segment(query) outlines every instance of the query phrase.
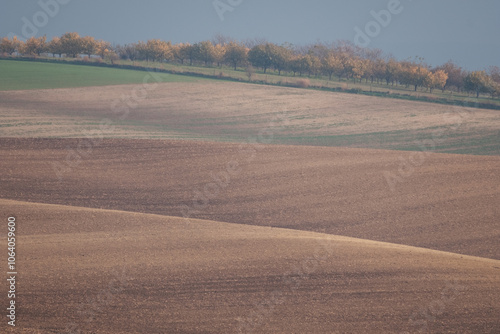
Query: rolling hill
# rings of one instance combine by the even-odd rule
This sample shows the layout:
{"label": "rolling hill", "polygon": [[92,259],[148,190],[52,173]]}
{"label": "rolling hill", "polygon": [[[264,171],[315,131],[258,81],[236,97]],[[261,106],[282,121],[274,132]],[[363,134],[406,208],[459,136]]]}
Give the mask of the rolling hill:
{"label": "rolling hill", "polygon": [[411,333],[423,330],[433,332],[493,333],[500,329],[498,321],[500,278],[500,261],[405,246],[303,231],[196,220],[189,222],[179,218],[135,213],[1,200],[2,211],[18,212],[20,255],[20,280],[22,288],[17,301],[22,309],[19,320],[26,333],[80,332],[89,333],[234,333],[242,332],[293,333],[303,332],[326,333]]}
{"label": "rolling hill", "polygon": [[[177,216],[251,225],[282,227],[403,244],[484,257],[500,259],[498,244],[500,229],[498,225],[500,194],[500,157],[456,155],[428,153],[420,165],[407,170],[402,168],[401,159],[410,160],[409,152],[321,147],[240,144],[190,141],[104,139],[93,147],[78,139],[2,139],[0,145],[2,180],[0,198],[17,200]],[[78,157],[77,148],[86,154]]]}
{"label": "rolling hill", "polygon": [[[500,309],[500,226],[500,114],[496,111],[279,87],[171,77],[151,81],[148,73],[94,68],[58,65],[45,76],[39,63],[5,69],[0,61],[0,209],[6,225],[9,215],[17,218],[17,328],[11,329],[4,320],[0,325],[1,333],[357,333],[498,333]],[[0,229],[0,246],[7,250],[5,229]]]}
{"label": "rolling hill", "polygon": [[100,136],[108,138],[151,139],[190,139],[216,141],[244,142],[259,139],[271,144],[304,145],[383,149],[421,151],[422,143],[426,143],[426,149],[439,153],[453,153],[483,155],[500,155],[500,113],[496,110],[476,109],[419,102],[406,101],[341,93],[334,93],[279,87],[268,87],[260,85],[211,81],[158,83],[146,73],[140,73],[142,79],[146,78],[149,83],[128,85],[0,92],[1,137],[73,137]]}

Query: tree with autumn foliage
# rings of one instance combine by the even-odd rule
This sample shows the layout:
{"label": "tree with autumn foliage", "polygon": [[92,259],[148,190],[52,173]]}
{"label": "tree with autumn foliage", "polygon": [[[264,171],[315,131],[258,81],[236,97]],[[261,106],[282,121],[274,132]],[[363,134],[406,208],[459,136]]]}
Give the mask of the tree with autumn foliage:
{"label": "tree with autumn foliage", "polygon": [[330,81],[331,79],[332,81],[332,76],[335,74],[339,74],[342,72],[343,68],[341,61],[336,55],[336,54],[330,51],[325,55],[321,61],[322,65],[322,69],[324,73],[328,75]]}
{"label": "tree with autumn foliage", "polygon": [[352,59],[352,77],[354,81],[355,83],[357,79],[361,81],[361,79],[368,73],[369,67],[369,60],[357,57],[357,58]]}
{"label": "tree with autumn foliage", "polygon": [[160,62],[173,60],[174,56],[173,46],[172,48],[171,42],[167,42],[157,39],[152,39],[145,42],[139,41],[135,46],[137,53],[137,59],[142,60],[151,61],[155,62],[156,61]]}
{"label": "tree with autumn foliage", "polygon": [[380,81],[384,80],[385,76],[387,63],[384,59],[378,59],[374,61],[372,67],[373,65],[372,74],[373,72],[372,83],[376,79],[378,84],[379,80]]}
{"label": "tree with autumn foliage", "polygon": [[112,56],[112,54],[118,54],[111,48],[111,43],[103,40],[97,40],[96,43],[96,47],[95,54],[100,56],[103,59]]}
{"label": "tree with autumn foliage", "polygon": [[498,84],[500,84],[500,67],[496,66],[490,66],[488,69],[488,74],[492,80]]}
{"label": "tree with autumn foliage", "polygon": [[120,58],[124,60],[129,60],[134,61],[139,58],[138,57],[138,53],[135,43],[131,44],[126,44],[122,46],[120,46],[120,45],[116,47],[116,51]]}
{"label": "tree with autumn foliage", "polygon": [[388,86],[390,83],[394,86],[395,82],[396,82],[400,79],[400,75],[402,72],[402,64],[393,58],[390,58],[385,65],[385,69],[384,78]]}
{"label": "tree with autumn foliage", "polygon": [[377,77],[377,81],[383,78],[383,75],[382,75],[385,64],[384,60],[382,58],[383,52],[379,49],[360,49],[359,53],[362,59],[365,60],[365,64],[364,77],[367,83],[369,79],[373,83]]}
{"label": "tree with autumn foliage", "polygon": [[16,52],[20,51],[21,48],[23,44],[23,42],[19,40],[15,35],[11,40],[9,38],[5,37],[0,41],[0,52],[2,53],[6,53],[10,55],[14,54]]}
{"label": "tree with autumn foliage", "polygon": [[46,42],[47,39],[46,36],[44,36],[37,38],[33,37],[29,38],[22,46],[19,50],[19,53],[26,55],[35,56],[35,55],[40,56],[40,55],[48,50],[48,46]]}
{"label": "tree with autumn foliage", "polygon": [[251,48],[248,53],[248,61],[253,65],[251,66],[262,68],[263,72],[266,73],[268,68],[272,66],[273,62],[267,44],[260,44],[262,45],[257,45]]}
{"label": "tree with autumn foliage", "polygon": [[445,72],[448,76],[447,82],[443,88],[442,87],[443,91],[448,88],[454,87],[458,92],[462,91],[464,87],[464,82],[466,75],[465,71],[451,60],[440,66],[436,67],[436,70],[441,70]]}
{"label": "tree with autumn foliage", "polygon": [[185,60],[189,60],[189,65],[192,66],[196,60],[198,60],[200,56],[199,54],[200,48],[196,45],[192,45],[188,43],[183,43],[176,45],[172,46],[172,54],[173,58],[178,60],[183,65]]}
{"label": "tree with autumn foliage", "polygon": [[267,43],[263,45],[257,45],[250,49],[248,53],[248,60],[253,66],[262,68],[265,74],[268,68],[273,67],[278,73],[280,76],[282,71],[288,69],[290,66],[290,62],[293,58],[293,53],[290,46],[279,46],[271,43]]}
{"label": "tree with autumn foliage", "polygon": [[295,76],[298,72],[300,77],[301,76],[308,70],[308,63],[307,56],[301,55],[294,55],[290,61],[289,66],[290,71],[292,72],[294,76]]}
{"label": "tree with autumn foliage", "polygon": [[431,94],[433,90],[434,89],[443,89],[445,86],[448,78],[448,74],[445,71],[441,70],[436,70],[432,72],[429,71],[426,78],[424,80],[424,86],[428,88],[430,92]]}
{"label": "tree with autumn foliage", "polygon": [[234,69],[235,70],[237,69],[238,65],[241,65],[245,63],[247,59],[247,55],[248,51],[246,47],[236,42],[233,42],[233,41],[226,45],[226,50],[224,58],[225,62],[231,65]]}
{"label": "tree with autumn foliage", "polygon": [[147,47],[145,42],[141,41],[140,41],[135,44],[135,48],[137,52],[137,59],[140,60],[146,60],[148,63],[149,61],[149,55]]}
{"label": "tree with autumn foliage", "polygon": [[407,87],[412,86],[414,87],[414,91],[417,91],[418,87],[423,86],[425,83],[429,74],[429,70],[428,66],[423,63],[421,58],[419,63],[412,61],[404,61],[399,64],[401,64],[399,76],[398,75],[399,82],[407,86]]}
{"label": "tree with autumn foliage", "polygon": [[336,50],[336,56],[339,60],[340,62],[340,66],[338,67],[339,71],[337,74],[339,78],[341,78],[345,76],[347,78],[351,77],[353,75],[354,61],[353,57],[350,56],[347,52],[340,50]]}
{"label": "tree with autumn foliage", "polygon": [[214,51],[214,60],[217,64],[218,67],[221,67],[224,60],[225,55],[226,51],[226,48],[224,44],[216,44],[215,43],[213,53]]}
{"label": "tree with autumn foliage", "polygon": [[492,79],[487,75],[485,71],[474,71],[469,73],[466,77],[464,81],[464,87],[468,92],[472,92],[476,94],[476,98],[480,98],[479,97],[481,93],[494,93],[495,89],[495,85],[493,83]]}
{"label": "tree with autumn foliage", "polygon": [[497,66],[490,66],[488,70],[488,74],[492,81],[491,83],[492,89],[492,97],[495,96],[500,96],[500,68]]}
{"label": "tree with autumn foliage", "polygon": [[187,49],[191,46],[188,44],[181,43],[173,46],[173,53],[174,59],[175,59],[182,64],[184,64],[184,61],[188,58],[188,54]]}
{"label": "tree with autumn foliage", "polygon": [[168,61],[173,59],[173,55],[172,46],[170,41],[166,42],[158,39],[147,40],[146,46],[148,54],[153,61],[163,62],[164,61]]}
{"label": "tree with autumn foliage", "polygon": [[58,55],[59,55],[60,58],[64,52],[63,48],[62,50],[61,42],[59,37],[55,37],[48,43],[47,50],[47,51],[53,54],[53,56]]}
{"label": "tree with autumn foliage", "polygon": [[97,42],[93,37],[89,36],[84,36],[86,37],[81,37],[79,43],[80,41],[81,49],[81,54],[87,55],[89,57],[97,52],[98,44]]}
{"label": "tree with autumn foliage", "polygon": [[78,33],[74,32],[69,32],[71,33],[66,33],[61,36],[60,41],[61,50],[63,50],[63,53],[73,57],[74,58],[76,57],[84,51],[84,46],[80,37]]}
{"label": "tree with autumn foliage", "polygon": [[268,55],[269,55],[274,70],[278,71],[278,75],[281,75],[281,72],[287,68],[289,62],[292,58],[292,52],[290,46],[283,45],[279,46],[275,44],[269,43],[266,46]]}
{"label": "tree with autumn foliage", "polygon": [[212,65],[215,60],[215,48],[212,43],[213,42],[208,41],[204,41],[199,43],[195,44],[197,58],[202,62],[203,62],[205,66],[212,66]]}
{"label": "tree with autumn foliage", "polygon": [[317,76],[321,71],[321,62],[320,58],[311,51],[310,51],[304,58],[307,71],[309,76]]}

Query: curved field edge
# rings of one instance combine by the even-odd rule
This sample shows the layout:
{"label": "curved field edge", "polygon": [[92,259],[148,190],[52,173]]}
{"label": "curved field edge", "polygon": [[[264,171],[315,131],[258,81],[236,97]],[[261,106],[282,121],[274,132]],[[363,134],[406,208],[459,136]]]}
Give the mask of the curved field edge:
{"label": "curved field edge", "polygon": [[[109,68],[131,70],[144,72],[165,73],[191,78],[202,78],[214,80],[236,82],[246,82],[244,71],[233,71],[229,69],[222,70],[218,68],[203,68],[178,66],[166,64],[168,68],[163,64],[127,65],[89,62],[74,60],[64,61],[53,59],[31,58],[2,58],[0,62],[4,61],[25,62],[39,62],[43,64],[48,64],[79,65],[102,68]],[[484,102],[484,98],[480,100],[462,97],[453,99],[448,98],[438,97],[432,94],[424,94],[418,93],[414,96],[412,92],[397,93],[388,86],[374,91],[371,85],[362,85],[363,88],[344,88],[345,83],[339,86],[334,84],[333,88],[329,87],[329,81],[319,80],[312,80],[317,83],[307,88],[301,89],[317,90],[329,92],[342,92],[351,94],[381,97],[385,98],[439,104],[458,106],[471,108],[490,109],[500,110],[500,105],[498,101]],[[260,78],[253,80],[248,83],[268,86],[301,87],[297,82],[304,78],[286,77],[271,75],[272,78],[268,78],[268,75],[255,75]]]}
{"label": "curved field edge", "polygon": [[0,196],[7,199],[161,214],[253,225],[284,227],[416,246],[498,259],[498,227],[500,186],[499,157],[440,154],[428,154],[421,165],[410,171],[401,169],[402,152],[361,149],[271,145],[258,146],[210,142],[108,139],[101,142],[77,160],[74,154],[81,143],[78,139],[2,139],[0,143],[0,169],[4,171]]}
{"label": "curved field edge", "polygon": [[[278,333],[311,331],[317,333],[348,332],[396,333],[421,330],[438,331],[485,332],[498,330],[497,316],[500,308],[498,300],[500,261],[417,248],[294,230],[195,220],[136,213],[0,200],[1,211],[15,213],[19,228],[18,242],[22,247],[18,260],[25,284],[19,292],[18,301],[23,311],[19,318],[20,328],[46,333],[71,329],[101,333],[180,332],[213,332],[223,333],[246,332]],[[426,312],[431,312],[432,317],[425,317]]]}

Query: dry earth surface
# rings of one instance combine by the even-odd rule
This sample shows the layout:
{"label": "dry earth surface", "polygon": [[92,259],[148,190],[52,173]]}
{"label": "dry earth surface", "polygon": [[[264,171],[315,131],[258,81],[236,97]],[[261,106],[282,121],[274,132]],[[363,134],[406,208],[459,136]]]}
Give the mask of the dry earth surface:
{"label": "dry earth surface", "polygon": [[0,139],[2,182],[0,197],[15,200],[110,209],[175,216],[182,216],[234,223],[291,228],[404,244],[491,258],[500,259],[499,237],[500,197],[500,157],[421,153],[421,166],[401,169],[401,158],[408,162],[419,155],[411,152],[321,147],[242,144],[185,141],[139,140],[110,139],[101,141],[95,146],[86,146],[84,139]]}
{"label": "dry earth surface", "polygon": [[500,261],[392,244],[287,229],[250,226],[199,220],[188,222],[179,218],[143,214],[0,200],[2,211],[18,212],[20,253],[19,260],[19,322],[26,333],[285,333],[410,333],[422,331],[438,333],[497,333],[500,329],[498,321],[500,282]]}
{"label": "dry earth surface", "polygon": [[[18,222],[18,329],[8,329],[4,320],[0,325],[0,331],[31,333],[492,333],[500,333],[500,252],[499,245],[500,189],[499,112],[340,94],[242,84],[203,82],[149,85],[143,93],[135,85],[30,91],[0,92],[0,211],[5,218],[14,214]],[[419,144],[423,152],[379,150],[374,148],[418,149]],[[286,143],[349,147],[267,145]],[[486,156],[447,154],[437,152],[469,152]],[[0,246],[7,249],[4,229]]]}

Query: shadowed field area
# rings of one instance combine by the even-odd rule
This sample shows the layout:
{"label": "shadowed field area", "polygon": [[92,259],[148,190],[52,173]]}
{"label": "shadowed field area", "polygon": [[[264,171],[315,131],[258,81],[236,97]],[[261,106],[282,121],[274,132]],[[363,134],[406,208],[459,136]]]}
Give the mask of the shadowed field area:
{"label": "shadowed field area", "polygon": [[18,212],[20,253],[19,258],[22,287],[17,301],[22,310],[18,320],[22,325],[21,333],[89,332],[98,333],[235,333],[241,332],[295,333],[394,333],[427,331],[435,332],[494,333],[500,329],[498,321],[500,278],[500,261],[405,246],[287,229],[251,226],[196,220],[189,222],[179,218],[123,212],[0,200],[1,211]]}
{"label": "shadowed field area", "polygon": [[[427,143],[427,148],[435,152],[486,155],[500,155],[500,112],[493,110],[477,109],[345,94],[237,83],[206,81],[186,83],[158,83],[150,77],[147,84],[83,88],[0,92],[0,137],[72,137],[99,136],[119,138],[152,139],[193,139],[240,142],[263,135],[270,142],[277,144],[307,145],[407,150],[421,150],[422,143]],[[103,121],[109,126],[102,129]]]}

